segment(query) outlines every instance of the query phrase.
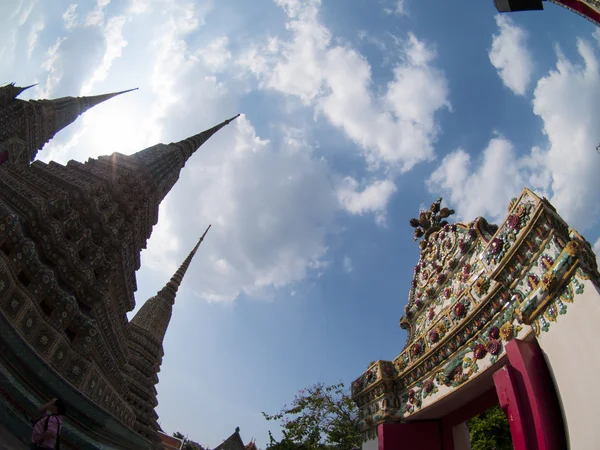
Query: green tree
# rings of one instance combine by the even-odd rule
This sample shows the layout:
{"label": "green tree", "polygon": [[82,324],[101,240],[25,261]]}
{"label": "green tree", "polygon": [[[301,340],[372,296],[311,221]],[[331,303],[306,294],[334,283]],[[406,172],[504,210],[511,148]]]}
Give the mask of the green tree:
{"label": "green tree", "polygon": [[358,410],[342,383],[328,386],[321,382],[304,390],[299,391],[290,406],[285,406],[278,414],[270,415],[263,412],[263,416],[268,420],[276,420],[281,421],[283,437],[278,443],[269,432],[270,440],[267,449],[272,450],[348,450],[361,447],[361,437],[357,426]]}
{"label": "green tree", "polygon": [[468,422],[472,450],[513,450],[509,423],[504,413],[498,405],[475,417]]}

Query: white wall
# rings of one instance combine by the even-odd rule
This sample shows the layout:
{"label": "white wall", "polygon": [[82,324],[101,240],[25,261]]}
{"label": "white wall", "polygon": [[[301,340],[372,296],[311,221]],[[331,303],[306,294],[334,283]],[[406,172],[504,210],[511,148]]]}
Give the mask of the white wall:
{"label": "white wall", "polygon": [[453,434],[454,450],[471,450],[470,435],[468,427],[466,421],[453,428]]}
{"label": "white wall", "polygon": [[552,322],[548,332],[541,332],[538,341],[545,354],[550,370],[553,375],[558,396],[562,405],[568,442],[571,450],[600,450],[600,298],[600,293],[590,281],[585,281],[584,294],[576,295],[573,303],[567,304],[567,315],[559,315],[556,322]]}
{"label": "white wall", "polygon": [[378,438],[375,438],[362,443],[362,450],[378,450]]}

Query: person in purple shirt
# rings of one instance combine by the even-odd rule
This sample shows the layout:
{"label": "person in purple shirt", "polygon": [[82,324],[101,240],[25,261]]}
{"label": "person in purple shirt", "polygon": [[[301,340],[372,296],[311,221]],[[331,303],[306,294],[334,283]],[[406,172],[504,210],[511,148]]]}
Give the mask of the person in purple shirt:
{"label": "person in purple shirt", "polygon": [[40,450],[45,449],[52,450],[57,449],[60,441],[59,435],[62,424],[63,417],[66,411],[64,402],[58,398],[54,398],[50,402],[39,407],[39,411],[43,416],[34,424],[30,448],[33,450]]}

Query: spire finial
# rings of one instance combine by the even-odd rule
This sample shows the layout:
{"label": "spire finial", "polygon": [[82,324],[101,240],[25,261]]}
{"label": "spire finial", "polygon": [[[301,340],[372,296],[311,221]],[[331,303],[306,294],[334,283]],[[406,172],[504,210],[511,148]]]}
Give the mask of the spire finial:
{"label": "spire finial", "polygon": [[157,294],[146,302],[132,319],[132,323],[146,330],[154,335],[158,342],[162,342],[170,320],[176,295],[184,276],[188,269],[193,258],[211,226],[209,225],[194,247],[169,281]]}
{"label": "spire finial", "polygon": [[410,225],[415,228],[414,235],[414,239],[415,241],[424,236],[424,240],[427,240],[430,234],[439,230],[448,223],[446,220],[442,220],[455,213],[455,211],[446,207],[442,208],[441,207],[442,198],[440,197],[433,203],[428,211],[421,211],[418,218],[414,218],[410,219]]}
{"label": "spire finial", "polygon": [[239,114],[209,129],[180,141],[166,145],[160,144],[147,148],[134,154],[133,157],[143,164],[153,176],[158,192],[157,202],[160,203],[172,188],[178,179],[180,171],[185,165],[188,159],[210,138],[219,130],[240,116]]}
{"label": "spire finial", "polygon": [[75,98],[83,103],[80,114],[86,111],[92,107],[97,105],[105,101],[120,95],[137,90],[139,88],[134,88],[130,89],[106,94],[102,94],[93,96],[83,96]]}
{"label": "spire finial", "polygon": [[188,269],[190,264],[198,249],[200,245],[203,241],[211,226],[210,224],[200,238],[192,250],[175,273],[167,284],[160,292],[167,291],[172,295],[168,295],[172,297],[172,302],[174,302],[177,291],[180,286],[184,276]]}

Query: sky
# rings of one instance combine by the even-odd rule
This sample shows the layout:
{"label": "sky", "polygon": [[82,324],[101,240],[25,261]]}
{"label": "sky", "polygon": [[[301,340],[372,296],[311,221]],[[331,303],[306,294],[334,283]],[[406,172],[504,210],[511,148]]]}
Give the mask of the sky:
{"label": "sky", "polygon": [[407,221],[439,196],[457,212],[455,220],[470,221],[481,215],[497,223],[504,219],[510,199],[527,187],[550,200],[566,220],[600,250],[600,156],[594,149],[600,142],[600,30],[579,16],[547,2],[545,11],[498,15],[491,0],[451,2],[440,0],[126,0],[70,1],[15,0],[0,3],[0,83],[39,84],[23,94],[24,99],[99,94],[139,87],[92,109],[61,133],[37,155],[39,159],[64,163],[118,152],[129,154],[160,142],[181,140],[241,112],[241,117],[220,131],[191,158],[164,203],[137,275],[136,310],[166,283],[209,223],[213,225],[180,287],[167,336],[158,389],[160,425],[168,432],[180,431],[206,446],[215,447],[239,425],[243,439],[265,447],[270,429],[279,437],[278,424],[266,422],[260,412],[276,413],[299,390],[316,382],[351,384],[375,359],[391,360],[401,352],[407,335],[398,326],[419,252]]}

